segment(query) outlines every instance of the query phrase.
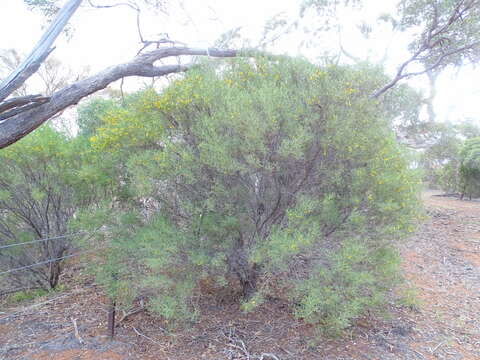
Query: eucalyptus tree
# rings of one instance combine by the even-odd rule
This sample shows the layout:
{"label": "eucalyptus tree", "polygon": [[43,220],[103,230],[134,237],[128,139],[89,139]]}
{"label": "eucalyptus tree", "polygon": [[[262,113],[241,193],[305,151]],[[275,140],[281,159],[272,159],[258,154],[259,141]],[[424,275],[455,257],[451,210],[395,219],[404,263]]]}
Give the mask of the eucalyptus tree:
{"label": "eucalyptus tree", "polygon": [[[395,11],[381,15],[379,20],[390,24],[394,30],[407,33],[410,39],[407,48],[410,55],[401,61],[393,78],[373,93],[372,97],[379,97],[401,80],[424,74],[434,74],[450,66],[458,67],[468,64],[476,64],[480,59],[480,2],[476,0],[436,0],[432,1],[420,0],[398,0]],[[329,18],[335,18],[336,10],[343,6],[360,8],[364,5],[373,5],[365,0],[305,0],[302,5],[302,15],[313,9],[318,15]],[[329,24],[321,23],[313,27],[319,31],[330,29]],[[359,27],[359,32],[366,28],[368,33],[374,30],[372,24],[365,24]]]}

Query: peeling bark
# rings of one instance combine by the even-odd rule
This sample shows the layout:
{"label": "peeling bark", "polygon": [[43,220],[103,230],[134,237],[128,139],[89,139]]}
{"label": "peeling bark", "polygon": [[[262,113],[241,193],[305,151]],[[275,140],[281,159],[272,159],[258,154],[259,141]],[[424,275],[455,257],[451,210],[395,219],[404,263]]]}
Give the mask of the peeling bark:
{"label": "peeling bark", "polygon": [[106,87],[113,82],[122,78],[131,76],[148,77],[154,77],[186,71],[194,65],[173,65],[155,66],[154,62],[167,57],[187,55],[192,56],[233,57],[240,55],[247,56],[253,55],[253,53],[241,53],[235,50],[203,49],[184,47],[166,47],[147,52],[139,55],[129,62],[108,68],[88,78],[78,81],[55,92],[47,102],[8,118],[0,123],[0,149],[5,147],[17,141],[66,108],[77,103],[83,98]]}
{"label": "peeling bark", "polygon": [[53,50],[52,46],[57,37],[63,30],[71,17],[81,4],[82,0],[70,0],[64,5],[27,58],[5,79],[0,84],[0,102],[4,100],[16,90],[21,87],[30,76],[37,72],[40,66]]}

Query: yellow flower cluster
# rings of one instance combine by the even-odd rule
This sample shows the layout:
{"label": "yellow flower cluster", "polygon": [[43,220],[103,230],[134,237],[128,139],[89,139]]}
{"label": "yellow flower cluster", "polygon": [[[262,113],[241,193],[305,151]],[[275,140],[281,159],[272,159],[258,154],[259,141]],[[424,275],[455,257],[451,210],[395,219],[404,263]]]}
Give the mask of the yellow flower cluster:
{"label": "yellow flower cluster", "polygon": [[311,80],[311,81],[319,79],[325,76],[327,74],[324,71],[319,70],[315,71],[311,76],[310,74],[309,80]]}

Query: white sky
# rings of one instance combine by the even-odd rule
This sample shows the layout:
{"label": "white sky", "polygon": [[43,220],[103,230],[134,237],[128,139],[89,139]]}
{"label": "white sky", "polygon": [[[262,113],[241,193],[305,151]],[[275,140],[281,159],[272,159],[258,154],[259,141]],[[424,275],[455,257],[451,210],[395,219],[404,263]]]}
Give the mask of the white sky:
{"label": "white sky", "polygon": [[[183,1],[171,0],[172,6],[168,15],[149,16],[145,11],[142,21],[142,26],[145,37],[149,38],[160,33],[168,33],[172,39],[185,42],[191,46],[204,47],[211,46],[221,33],[238,26],[242,26],[242,35],[249,37],[259,37],[267,20],[279,12],[284,12],[294,17],[298,12],[300,0],[184,0],[186,12],[179,4]],[[69,42],[63,37],[58,40],[53,55],[65,64],[77,70],[88,65],[94,73],[108,66],[130,60],[140,48],[136,31],[135,13],[124,6],[111,9],[93,9],[85,7],[73,15],[72,24],[75,30]],[[440,77],[435,107],[440,120],[455,120],[467,117],[475,118],[480,124],[480,112],[477,105],[480,94],[480,74],[478,69],[464,69],[459,72],[448,71]],[[42,28],[42,17],[26,9],[22,0],[0,0],[0,49],[14,48],[22,53],[29,52],[41,36]],[[368,55],[366,43],[362,41],[354,27],[347,27],[342,39],[343,46],[357,56],[364,58]],[[402,39],[394,39],[390,49],[390,70],[404,58],[405,52]],[[299,38],[294,36],[279,43],[273,51],[297,55]],[[370,39],[369,47],[376,47],[380,50],[371,54],[371,60],[377,60],[390,39],[387,35]],[[364,14],[372,19],[382,6],[386,10],[391,9],[392,0],[371,0],[376,10],[366,7]],[[318,47],[303,51],[302,55],[313,59],[324,50]],[[423,78],[419,78],[409,84],[422,88],[427,80]],[[353,14],[343,14],[342,23],[351,23],[354,19]],[[339,42],[335,39],[326,39],[324,47],[334,46]],[[93,3],[116,2],[108,0],[97,0]]]}

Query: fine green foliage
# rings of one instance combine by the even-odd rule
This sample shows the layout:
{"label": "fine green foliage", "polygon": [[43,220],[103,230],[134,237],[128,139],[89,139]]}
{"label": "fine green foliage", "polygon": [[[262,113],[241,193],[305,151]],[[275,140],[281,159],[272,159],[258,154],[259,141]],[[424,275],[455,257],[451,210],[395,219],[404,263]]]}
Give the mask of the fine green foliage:
{"label": "fine green foliage", "polygon": [[53,289],[46,290],[44,289],[29,289],[17,291],[6,296],[0,302],[0,308],[3,306],[7,306],[18,305],[23,304],[27,302],[32,302],[33,299],[35,302],[39,302],[38,299],[44,297],[48,295],[52,295],[60,293],[66,290],[65,285],[60,285]]}
{"label": "fine green foliage", "polygon": [[50,20],[57,14],[60,9],[59,2],[54,0],[24,0],[24,3],[30,8],[34,10],[37,10],[42,13]]}
{"label": "fine green foliage", "polygon": [[462,170],[462,159],[466,154],[464,148],[465,141],[480,136],[480,129],[472,120],[468,119],[455,124],[448,123],[442,124],[436,124],[429,129],[429,137],[434,141],[425,149],[420,158],[420,165],[424,172],[424,182],[433,188],[439,188],[445,191],[452,192],[464,192],[464,187],[468,182],[462,177],[462,172],[468,177],[468,171]]}
{"label": "fine green foliage", "polygon": [[95,98],[87,102],[80,104],[77,109],[78,116],[77,121],[80,136],[86,136],[90,137],[94,132],[96,128],[100,126],[102,122],[102,118],[111,110],[116,107],[116,102],[112,99]]}
{"label": "fine green foliage", "polygon": [[[380,304],[388,288],[395,282],[397,258],[391,247],[392,242],[412,230],[412,221],[416,212],[418,179],[408,166],[408,160],[389,129],[389,107],[367,96],[384,77],[377,69],[363,65],[355,67],[315,66],[301,60],[285,59],[275,61],[259,58],[202,65],[173,83],[160,94],[147,90],[137,94],[127,106],[121,105],[102,116],[102,122],[90,138],[91,145],[101,156],[122,154],[127,173],[122,176],[129,195],[112,210],[104,209],[105,230],[97,240],[109,245],[104,254],[99,254],[98,271],[107,285],[110,281],[111,296],[120,297],[119,288],[152,292],[151,308],[168,320],[189,319],[195,315],[195,294],[202,280],[211,279],[220,287],[237,287],[244,311],[250,311],[270,296],[287,296],[298,305],[297,315],[338,332],[367,310]],[[103,216],[86,210],[83,224],[96,224]],[[282,295],[280,288],[265,280],[271,279],[292,291]]]}
{"label": "fine green foliage", "polygon": [[70,139],[48,126],[39,129],[34,133],[0,152],[0,161],[2,165],[0,171],[0,246],[53,238],[55,239],[1,249],[0,254],[0,269],[4,271],[47,261],[48,263],[9,274],[5,281],[11,287],[37,287],[45,289],[56,288],[64,264],[60,258],[69,254],[72,250],[72,238],[68,237],[56,238],[69,233],[68,224],[79,208],[91,205],[95,202],[101,190],[101,174],[95,166],[95,176],[88,174],[84,162],[91,166],[94,162],[89,159],[86,152],[86,143],[83,138]]}
{"label": "fine green foliage", "polygon": [[480,137],[476,137],[466,141],[460,153],[461,160],[460,173],[462,197],[465,195],[469,196],[470,198],[480,196]]}
{"label": "fine green foliage", "polygon": [[146,90],[129,96],[121,103],[117,102],[97,99],[92,101],[84,108],[82,108],[81,117],[84,128],[85,134],[90,136],[90,142],[94,150],[98,152],[107,152],[113,155],[120,153],[130,153],[133,151],[160,148],[158,142],[162,137],[164,133],[163,129],[165,125],[156,121],[159,113],[153,110],[151,105],[158,97],[156,93],[151,89]]}
{"label": "fine green foliage", "polygon": [[419,290],[414,286],[407,286],[403,288],[402,288],[400,292],[399,304],[403,306],[405,306],[411,309],[420,309],[423,303],[419,296]]}
{"label": "fine green foliage", "polygon": [[421,155],[420,160],[420,165],[424,172],[424,182],[432,188],[440,188],[446,191],[457,191],[459,187],[459,179],[458,172],[460,159],[459,156],[462,144],[461,135],[455,125],[448,124],[438,124],[432,129],[430,129],[430,139],[435,139],[435,142],[428,147]]}
{"label": "fine green foliage", "polygon": [[17,292],[13,294],[9,295],[6,301],[7,304],[17,304],[22,303],[28,301],[30,301],[48,294],[48,291],[43,289],[37,289],[33,290],[26,290]]}
{"label": "fine green foliage", "polygon": [[[0,154],[0,161],[2,165],[0,172],[0,246],[53,237],[66,234],[67,224],[75,210],[75,196],[70,189],[68,178],[75,161],[67,140],[64,136],[49,127],[44,127],[28,137],[4,150]],[[10,269],[61,257],[70,252],[70,239],[60,239],[56,241],[48,241],[3,249],[0,253],[0,263],[3,269]],[[61,261],[57,261],[45,265],[9,275],[7,282],[13,286],[53,288],[57,285],[61,269]]]}
{"label": "fine green foliage", "polygon": [[324,329],[330,334],[337,334],[350,325],[352,321],[367,309],[377,310],[386,301],[384,297],[390,286],[398,280],[398,269],[399,259],[396,253],[391,250],[383,248],[372,252],[361,240],[347,241],[334,253],[329,255],[330,267],[326,269],[324,265],[317,266],[309,279],[297,287],[298,296],[301,300],[296,310],[296,314],[308,322],[322,324]]}

